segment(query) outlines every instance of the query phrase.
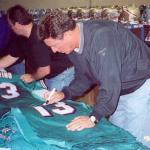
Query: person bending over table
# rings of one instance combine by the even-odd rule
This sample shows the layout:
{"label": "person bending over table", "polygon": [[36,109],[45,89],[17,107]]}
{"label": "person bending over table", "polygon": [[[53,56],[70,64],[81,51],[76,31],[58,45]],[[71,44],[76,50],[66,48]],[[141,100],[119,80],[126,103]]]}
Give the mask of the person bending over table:
{"label": "person bending over table", "polygon": [[128,131],[135,136],[137,140],[150,147],[150,142],[144,139],[145,136],[150,136],[150,115],[148,115],[150,110],[150,50],[148,46],[127,29],[120,24],[110,21],[99,20],[79,22],[77,23],[66,14],[59,10],[49,12],[42,20],[39,26],[39,31],[40,39],[44,41],[45,44],[51,47],[53,52],[58,52],[67,54],[75,67],[75,78],[68,87],[64,87],[62,91],[54,92],[48,100],[48,96],[51,92],[45,95],[47,103],[51,104],[64,99],[72,99],[73,97],[81,95],[92,86],[96,84],[100,86],[95,105],[94,105],[92,113],[87,116],[80,116],[76,117],[67,125],[67,129],[71,131],[79,131],[88,128],[95,127],[96,123],[100,123],[102,117],[109,117],[109,120],[114,124]]}

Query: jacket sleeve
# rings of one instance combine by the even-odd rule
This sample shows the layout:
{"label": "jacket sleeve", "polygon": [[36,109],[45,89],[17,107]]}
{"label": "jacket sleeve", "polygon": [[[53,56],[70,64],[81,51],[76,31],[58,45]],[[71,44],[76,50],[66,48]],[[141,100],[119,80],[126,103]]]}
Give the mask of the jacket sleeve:
{"label": "jacket sleeve", "polygon": [[91,62],[94,69],[100,86],[95,105],[94,106],[91,115],[93,115],[99,120],[103,117],[111,115],[115,110],[117,106],[120,94],[121,88],[121,60],[119,47],[120,49],[122,48],[118,46],[117,42],[120,42],[116,40],[114,32],[108,29],[104,29],[96,32],[92,42],[92,52],[93,56],[91,58]]}
{"label": "jacket sleeve", "polygon": [[64,87],[62,91],[64,92],[65,96],[64,100],[65,99],[70,99],[75,97],[80,96],[86,91],[93,85],[93,82],[88,75],[89,74],[84,73],[84,71],[82,71],[80,62],[78,60],[77,55],[79,54],[73,53],[74,54],[70,56],[72,57],[69,57],[72,62],[73,62],[75,70],[75,75],[74,80],[70,83],[69,87]]}

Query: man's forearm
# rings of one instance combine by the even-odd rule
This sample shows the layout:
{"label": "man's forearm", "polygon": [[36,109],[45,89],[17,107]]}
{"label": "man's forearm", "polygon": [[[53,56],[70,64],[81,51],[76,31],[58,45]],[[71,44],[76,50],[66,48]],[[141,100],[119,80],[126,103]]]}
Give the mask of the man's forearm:
{"label": "man's forearm", "polygon": [[0,59],[0,69],[6,68],[10,66],[16,62],[19,58],[13,57],[11,55],[7,55],[1,58]]}
{"label": "man's forearm", "polygon": [[70,84],[68,87],[64,87],[62,91],[64,94],[65,95],[65,99],[72,98],[79,96],[80,96],[92,86],[92,81],[87,78],[83,75],[82,77],[82,75],[78,76],[79,75],[75,76],[75,78]]}
{"label": "man's forearm", "polygon": [[35,73],[31,74],[34,79],[34,80],[38,80],[43,78],[49,74],[50,74],[50,66],[45,66],[47,67],[39,67]]}

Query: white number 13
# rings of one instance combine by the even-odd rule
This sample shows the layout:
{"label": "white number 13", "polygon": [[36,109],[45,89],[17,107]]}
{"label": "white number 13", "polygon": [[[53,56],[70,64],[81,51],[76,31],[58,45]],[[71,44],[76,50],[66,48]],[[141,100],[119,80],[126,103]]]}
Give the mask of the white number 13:
{"label": "white number 13", "polygon": [[[75,112],[75,108],[72,107],[68,105],[63,102],[58,102],[53,105],[57,108],[53,108],[52,111],[53,112],[57,114],[64,115],[70,114]],[[39,112],[42,116],[47,117],[54,116],[50,113],[52,112],[50,112],[41,106],[34,106],[36,107],[32,107]]]}

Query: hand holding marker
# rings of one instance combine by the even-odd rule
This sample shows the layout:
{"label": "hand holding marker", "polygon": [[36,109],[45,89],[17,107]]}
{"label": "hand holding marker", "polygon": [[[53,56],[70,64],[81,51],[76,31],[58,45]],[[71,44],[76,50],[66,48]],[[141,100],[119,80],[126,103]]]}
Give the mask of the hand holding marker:
{"label": "hand holding marker", "polygon": [[53,89],[50,93],[48,97],[48,100],[44,103],[43,104],[43,105],[47,105],[49,102],[49,101],[56,90],[54,87]]}

